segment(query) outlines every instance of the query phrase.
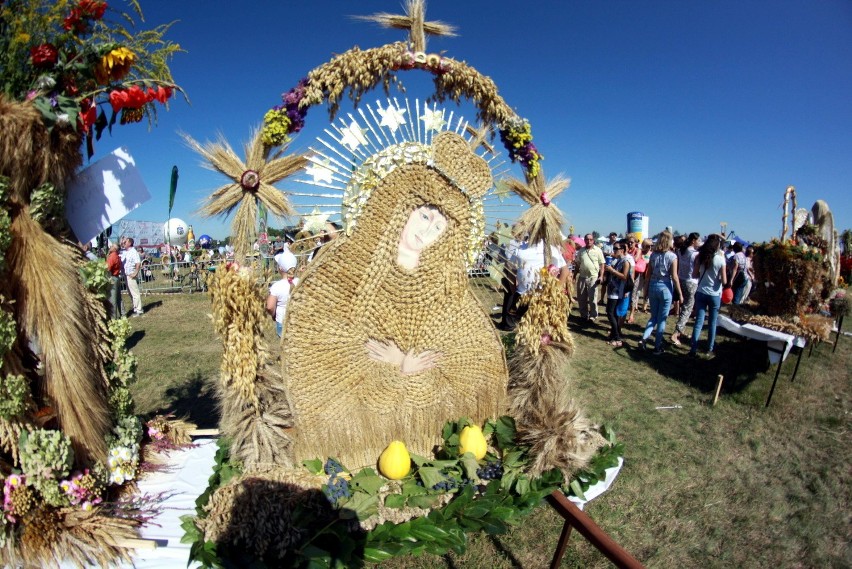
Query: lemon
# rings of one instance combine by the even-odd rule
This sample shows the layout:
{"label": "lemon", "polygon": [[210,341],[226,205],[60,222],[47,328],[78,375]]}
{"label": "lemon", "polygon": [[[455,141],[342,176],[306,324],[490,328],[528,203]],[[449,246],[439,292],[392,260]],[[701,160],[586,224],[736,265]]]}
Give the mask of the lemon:
{"label": "lemon", "polygon": [[381,474],[390,479],[395,480],[401,479],[409,473],[411,465],[411,459],[408,451],[405,445],[402,441],[392,441],[380,456],[378,463],[378,467]]}
{"label": "lemon", "polygon": [[479,426],[473,425],[465,427],[459,436],[460,450],[460,455],[470,451],[478,461],[485,457],[487,450],[487,442]]}

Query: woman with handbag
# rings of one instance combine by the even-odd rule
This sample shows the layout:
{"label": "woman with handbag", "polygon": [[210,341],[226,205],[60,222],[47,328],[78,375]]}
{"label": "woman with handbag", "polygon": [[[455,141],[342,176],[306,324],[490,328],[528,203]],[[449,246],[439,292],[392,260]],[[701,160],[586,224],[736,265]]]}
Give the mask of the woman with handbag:
{"label": "woman with handbag", "polygon": [[611,327],[610,333],[607,341],[614,347],[621,347],[623,343],[620,332],[620,317],[617,313],[618,306],[625,300],[625,294],[629,295],[629,292],[625,292],[625,285],[630,279],[632,266],[627,260],[625,256],[626,245],[623,241],[613,244],[613,261],[604,268],[606,274],[608,278],[606,292],[606,314]]}
{"label": "woman with handbag", "polygon": [[722,295],[723,285],[727,280],[725,257],[720,251],[722,239],[719,235],[711,234],[699,249],[692,275],[699,279],[695,297],[696,317],[692,335],[690,356],[696,356],[698,342],[706,314],[708,317],[708,342],[707,355],[712,357],[715,344],[716,326]]}

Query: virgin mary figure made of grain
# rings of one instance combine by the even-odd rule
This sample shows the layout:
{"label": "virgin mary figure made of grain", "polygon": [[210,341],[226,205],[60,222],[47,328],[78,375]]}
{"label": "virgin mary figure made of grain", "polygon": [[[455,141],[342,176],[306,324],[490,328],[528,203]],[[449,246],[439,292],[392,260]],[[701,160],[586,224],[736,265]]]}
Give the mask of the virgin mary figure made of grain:
{"label": "virgin mary figure made of grain", "polygon": [[429,455],[439,441],[444,421],[468,417],[478,424],[505,411],[507,370],[500,338],[469,287],[466,260],[473,244],[482,196],[492,185],[489,165],[474,153],[464,138],[450,131],[436,135],[431,146],[412,141],[390,146],[368,158],[353,175],[350,184],[350,203],[356,215],[351,232],[333,241],[309,267],[290,301],[282,346],[284,374],[295,417],[295,460],[334,456],[351,468],[372,465],[391,440],[403,440],[412,452]]}

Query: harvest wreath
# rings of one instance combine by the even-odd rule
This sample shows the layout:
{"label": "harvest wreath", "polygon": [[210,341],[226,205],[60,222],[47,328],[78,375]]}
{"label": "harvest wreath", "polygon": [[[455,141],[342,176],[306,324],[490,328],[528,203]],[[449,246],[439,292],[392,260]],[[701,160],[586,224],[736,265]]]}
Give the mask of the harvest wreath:
{"label": "harvest wreath", "polygon": [[[604,479],[606,470],[617,465],[624,448],[609,429],[601,429],[608,442],[569,483],[557,468],[530,477],[530,448],[517,445],[514,419],[504,416],[487,422],[481,431],[466,419],[446,423],[442,433],[443,442],[433,458],[410,455],[403,449],[385,468],[380,458],[378,474],[372,467],[351,472],[333,458],[304,461],[299,476],[300,491],[296,491],[292,472],[289,479],[280,471],[244,473],[241,465],[230,458],[228,440],[220,439],[213,473],[206,491],[196,500],[197,516],[183,516],[184,543],[191,543],[190,559],[206,567],[228,566],[228,562],[264,567],[333,566],[351,567],[404,555],[464,553],[467,543],[466,533],[482,531],[491,535],[506,533],[539,505],[544,497],[557,489],[584,499],[584,490]],[[478,446],[464,437],[471,432],[489,447],[479,457],[465,446]],[[276,532],[277,519],[270,517],[270,513],[284,519],[294,530],[283,534]],[[217,490],[242,488],[242,493],[230,492]]]}

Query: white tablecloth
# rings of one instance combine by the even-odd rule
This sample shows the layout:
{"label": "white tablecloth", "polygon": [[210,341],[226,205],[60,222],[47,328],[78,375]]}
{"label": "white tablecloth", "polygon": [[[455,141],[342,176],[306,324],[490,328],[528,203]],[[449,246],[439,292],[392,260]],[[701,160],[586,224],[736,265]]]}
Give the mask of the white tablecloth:
{"label": "white tablecloth", "polygon": [[[170,453],[168,459],[169,471],[148,474],[137,483],[141,493],[154,495],[165,492],[169,494],[162,511],[140,532],[142,538],[157,541],[157,547],[152,549],[138,549],[133,557],[136,569],[163,569],[167,568],[186,569],[191,544],[181,544],[180,540],[184,533],[181,527],[180,517],[187,514],[195,515],[195,500],[207,487],[214,463],[217,449],[215,440],[201,439],[195,441],[197,447]],[[607,470],[605,479],[592,486],[585,493],[586,501],[572,496],[568,498],[582,510],[584,504],[605,492],[613,483],[623,464],[623,459],[619,458],[618,465]],[[189,567],[199,567],[196,562]]]}
{"label": "white tablecloth", "polygon": [[[168,458],[169,470],[165,472],[154,472],[143,477],[138,483],[140,493],[154,495],[168,492],[168,497],[161,512],[147,525],[140,532],[142,538],[157,541],[157,549],[137,549],[133,559],[136,569],[186,568],[191,544],[180,543],[183,533],[180,517],[187,514],[195,515],[195,501],[207,488],[209,479],[213,472],[217,447],[215,439],[199,439],[194,441],[197,447],[169,453]],[[190,567],[199,567],[198,563],[193,563]]]}
{"label": "white tablecloth", "polygon": [[774,364],[786,359],[793,345],[800,348],[806,347],[806,338],[784,333],[751,324],[745,324],[741,325],[728,317],[722,314],[718,315],[717,325],[733,333],[741,336],[766,342],[771,349],[768,352],[770,364]]}

